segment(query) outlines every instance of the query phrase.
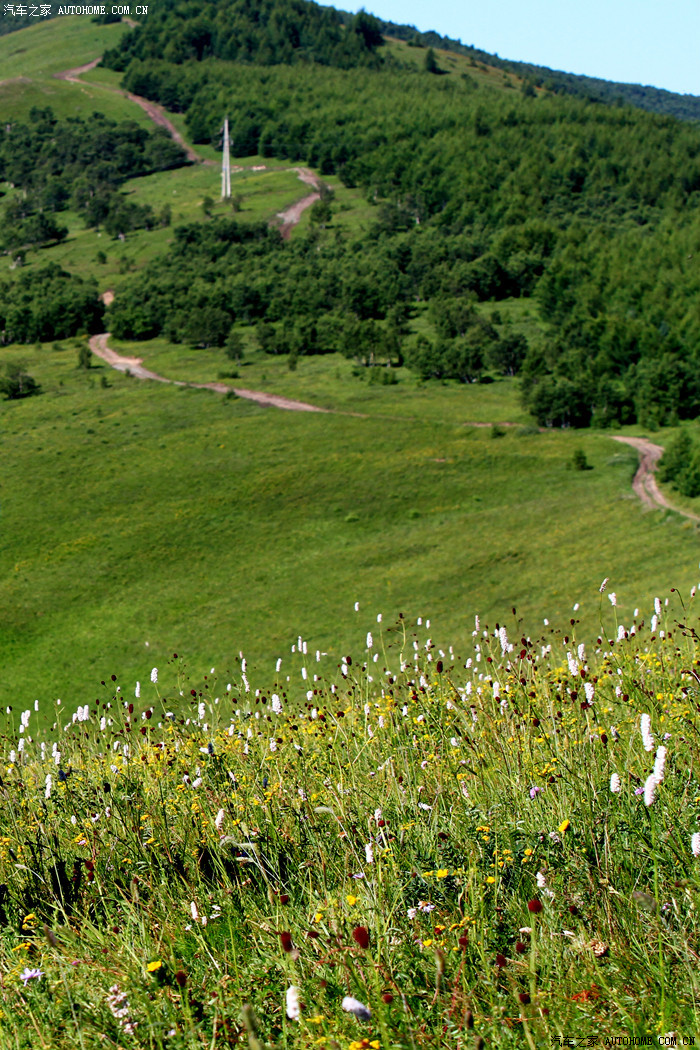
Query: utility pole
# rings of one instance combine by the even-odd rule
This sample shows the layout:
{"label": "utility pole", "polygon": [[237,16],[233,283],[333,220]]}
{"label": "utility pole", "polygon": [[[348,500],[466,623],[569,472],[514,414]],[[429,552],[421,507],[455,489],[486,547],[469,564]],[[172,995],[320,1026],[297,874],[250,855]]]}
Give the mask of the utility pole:
{"label": "utility pole", "polygon": [[222,200],[229,199],[231,195],[230,166],[230,145],[228,116],[226,116],[224,122],[223,148],[222,167],[221,175],[222,185],[221,195]]}

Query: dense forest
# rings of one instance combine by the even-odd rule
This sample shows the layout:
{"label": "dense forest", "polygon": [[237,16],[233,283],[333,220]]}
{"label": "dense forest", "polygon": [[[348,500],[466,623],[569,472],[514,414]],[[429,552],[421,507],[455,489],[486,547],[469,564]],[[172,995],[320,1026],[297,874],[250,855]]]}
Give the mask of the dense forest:
{"label": "dense forest", "polygon": [[[369,16],[346,16],[301,0],[236,0],[196,5],[168,0],[104,59],[123,72],[123,86],[183,113],[194,142],[218,144],[223,113],[229,112],[235,152],[307,164],[362,191],[373,207],[374,221],[351,236],[334,231],[332,194],[325,194],[308,235],[287,243],[265,226],[218,218],[177,228],[168,254],[131,279],[107,314],[113,333],[142,340],[158,334],[203,346],[236,346],[236,326],[255,324],[264,350],[292,355],[341,351],[365,363],[404,363],[428,378],[481,381],[497,373],[521,375],[525,402],[541,424],[586,426],[638,420],[650,424],[695,417],[700,411],[700,279],[693,261],[700,247],[700,129],[690,122],[540,89],[477,79],[466,72],[443,75],[433,62],[403,63],[380,48],[379,24]],[[88,127],[35,110],[29,127],[12,126],[0,135],[0,176],[24,190],[5,204],[4,249],[10,252],[61,238],[60,211],[68,202],[92,226],[101,224],[112,236],[168,219],[129,203],[117,190],[123,178],[182,163],[182,156],[166,137],[127,124],[109,132],[114,152],[98,167]],[[534,298],[549,335],[535,346],[506,334],[475,304]],[[431,335],[408,336],[411,314],[427,302]]]}
{"label": "dense forest", "polygon": [[319,6],[306,0],[160,0],[145,22],[123,38],[119,46],[104,55],[104,65],[123,71],[134,58],[144,61],[158,59],[177,64],[192,60],[214,58],[263,66],[307,62],[344,68],[379,64],[378,50],[384,42],[377,20],[363,12],[344,20],[334,8]]}

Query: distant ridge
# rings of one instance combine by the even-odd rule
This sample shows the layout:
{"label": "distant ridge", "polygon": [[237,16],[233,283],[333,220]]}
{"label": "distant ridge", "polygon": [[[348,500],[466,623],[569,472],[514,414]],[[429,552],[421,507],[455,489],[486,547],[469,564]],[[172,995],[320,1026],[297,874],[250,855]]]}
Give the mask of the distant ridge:
{"label": "distant ridge", "polygon": [[676,93],[651,86],[623,83],[564,72],[522,61],[508,60],[432,31],[421,32],[414,26],[397,24],[377,18],[383,34],[420,46],[442,49],[466,55],[481,63],[499,68],[529,80],[536,86],[558,93],[569,94],[604,103],[622,102],[647,111],[690,121],[700,121],[700,96]]}

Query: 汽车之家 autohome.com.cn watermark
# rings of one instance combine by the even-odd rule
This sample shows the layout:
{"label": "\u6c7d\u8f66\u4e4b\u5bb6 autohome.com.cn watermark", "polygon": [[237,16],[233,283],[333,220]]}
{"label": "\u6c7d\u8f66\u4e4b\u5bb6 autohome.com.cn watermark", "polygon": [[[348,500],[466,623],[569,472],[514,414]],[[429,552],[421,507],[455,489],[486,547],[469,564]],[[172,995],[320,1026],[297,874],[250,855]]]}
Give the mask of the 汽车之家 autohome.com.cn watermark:
{"label": "\u6c7d\u8f66\u4e4b\u5bb6 autohome.com.cn watermark", "polygon": [[606,1047],[693,1047],[697,1044],[694,1036],[683,1036],[673,1032],[660,1035],[628,1036],[617,1036],[561,1037],[558,1046],[576,1048],[576,1050],[583,1050],[583,1048]]}
{"label": "\u6c7d\u8f66\u4e4b\u5bb6 autohome.com.cn watermark", "polygon": [[[3,3],[3,15],[14,17],[50,17],[54,15],[104,15],[108,14],[129,16],[133,13],[130,5],[84,5],[26,4]],[[142,16],[148,14],[148,5],[134,5],[133,12],[136,16]]]}

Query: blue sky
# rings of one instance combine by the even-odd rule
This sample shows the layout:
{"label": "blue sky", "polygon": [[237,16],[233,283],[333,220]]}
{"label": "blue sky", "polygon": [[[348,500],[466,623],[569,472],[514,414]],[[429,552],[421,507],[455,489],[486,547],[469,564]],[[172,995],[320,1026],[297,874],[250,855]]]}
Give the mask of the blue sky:
{"label": "blue sky", "polygon": [[361,7],[385,20],[414,25],[423,30],[433,29],[506,58],[527,61],[557,69],[624,82],[648,84],[678,92],[700,95],[700,0],[518,0],[368,0],[363,4],[337,2],[332,6],[357,12]]}

